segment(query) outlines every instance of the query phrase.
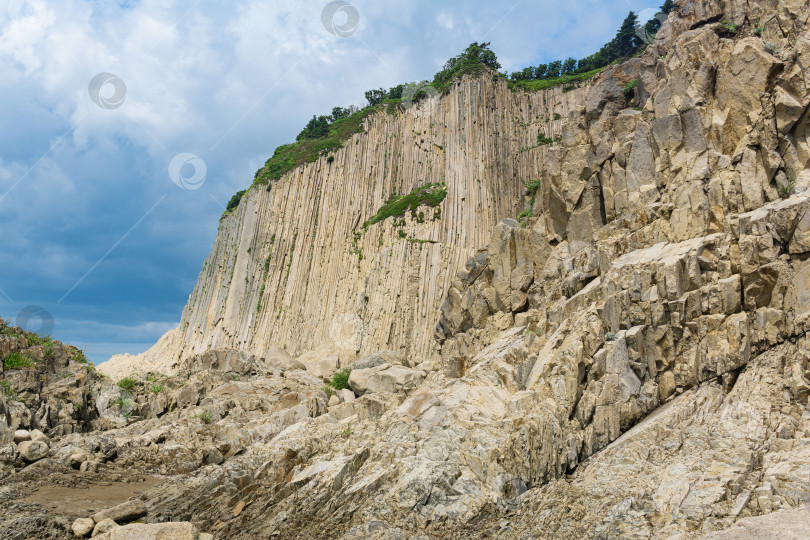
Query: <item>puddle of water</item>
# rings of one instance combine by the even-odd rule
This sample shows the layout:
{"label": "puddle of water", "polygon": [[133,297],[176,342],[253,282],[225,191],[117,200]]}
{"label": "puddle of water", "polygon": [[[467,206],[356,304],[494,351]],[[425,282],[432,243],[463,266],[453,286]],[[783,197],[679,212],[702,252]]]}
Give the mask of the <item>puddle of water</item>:
{"label": "puddle of water", "polygon": [[160,478],[147,476],[137,483],[116,482],[92,483],[87,488],[73,488],[58,486],[51,486],[39,488],[31,495],[24,501],[38,504],[54,513],[71,516],[83,517],[105,509],[125,501],[138,493],[142,492],[161,482]]}

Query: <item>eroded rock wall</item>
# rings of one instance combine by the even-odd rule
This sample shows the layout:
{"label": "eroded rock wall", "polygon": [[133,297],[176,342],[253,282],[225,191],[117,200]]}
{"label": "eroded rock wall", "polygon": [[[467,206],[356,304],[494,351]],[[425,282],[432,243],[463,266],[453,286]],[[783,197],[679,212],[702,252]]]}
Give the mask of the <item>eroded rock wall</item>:
{"label": "eroded rock wall", "polygon": [[[470,253],[485,245],[494,226],[502,219],[520,213],[525,181],[537,178],[543,156],[527,149],[536,145],[538,133],[557,137],[571,110],[583,105],[588,85],[565,92],[560,88],[534,93],[509,91],[504,80],[489,75],[456,83],[448,94],[396,112],[381,111],[368,118],[365,133],[355,135],[328,161],[326,156],[289,173],[267,190],[261,186],[251,189],[235,212],[222,220],[216,240],[184,312],[179,330],[141,358],[116,357],[115,362],[137,370],[145,358],[159,364],[216,348],[236,348],[259,353],[277,345],[296,355],[319,348],[326,354],[337,352],[344,358],[381,349],[401,350],[414,357],[430,358],[436,354],[433,332],[437,310],[453,277]],[[425,208],[427,217],[421,225],[406,212],[404,230],[412,241],[400,236],[391,219],[372,226],[355,245],[352,238],[393,193],[406,194],[421,185],[444,182],[448,188],[439,219],[433,220],[433,209]]]}

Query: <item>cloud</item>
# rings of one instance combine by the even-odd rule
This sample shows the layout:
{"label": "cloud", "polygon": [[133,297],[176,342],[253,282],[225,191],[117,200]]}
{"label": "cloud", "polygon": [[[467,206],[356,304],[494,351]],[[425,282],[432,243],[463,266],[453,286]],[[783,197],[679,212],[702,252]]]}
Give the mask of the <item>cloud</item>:
{"label": "cloud", "polygon": [[[121,352],[141,352],[177,321],[215,236],[222,207],[234,192],[249,185],[255,172],[278,145],[290,142],[312,114],[327,114],[335,105],[363,104],[363,91],[431,77],[446,60],[474,41],[491,41],[506,70],[570,55],[581,56],[592,52],[613,35],[630,6],[623,1],[521,2],[506,5],[479,0],[435,3],[424,0],[354,1],[360,20],[355,35],[343,38],[328,33],[320,16],[326,2],[246,0],[222,3],[187,0],[151,0],[108,2],[80,0],[0,0],[0,122],[5,128],[0,133],[0,256],[4,261],[0,275],[0,313],[12,319],[27,304],[41,305],[54,315],[56,337],[91,348],[95,360],[121,346]],[[173,157],[186,151],[204,159],[208,173],[202,188],[185,192],[172,182],[167,168]],[[121,107],[102,108],[90,98],[90,81],[100,73],[114,74],[127,86]],[[109,98],[112,86],[101,89]]]}

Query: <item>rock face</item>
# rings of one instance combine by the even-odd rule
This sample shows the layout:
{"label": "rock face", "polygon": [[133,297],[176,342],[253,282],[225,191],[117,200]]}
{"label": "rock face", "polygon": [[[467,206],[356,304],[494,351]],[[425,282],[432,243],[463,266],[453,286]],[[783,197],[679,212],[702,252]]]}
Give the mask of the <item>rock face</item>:
{"label": "rock face", "polygon": [[[35,534],[73,523],[17,502],[48,473],[63,481],[159,471],[162,481],[121,505],[91,514],[93,523],[141,518],[151,526],[180,520],[220,538],[716,538],[801,535],[810,525],[810,336],[810,174],[809,112],[810,5],[792,0],[760,2],[683,0],[641,57],[607,69],[573,92],[513,93],[491,74],[465,79],[444,96],[394,116],[381,112],[330,161],[303,166],[268,190],[254,189],[223,225],[178,330],[166,336],[136,367],[133,358],[116,359],[103,368],[114,378],[93,381],[93,416],[83,426],[13,420],[26,414],[16,400],[0,400],[0,472],[0,527]],[[392,192],[443,179],[448,189],[440,221],[407,222],[408,231],[438,244],[400,242],[391,223],[378,223],[357,241],[365,257],[350,253],[352,234]],[[50,457],[27,466],[22,451],[39,437],[14,433],[39,427],[49,437]],[[532,147],[541,128],[561,138],[558,144]],[[135,524],[110,530],[109,536],[149,532]],[[352,390],[324,386],[339,370]],[[639,85],[631,98],[623,90],[636,77]],[[523,225],[507,217],[527,210]],[[559,120],[544,120],[554,109],[564,112]],[[49,403],[47,384],[38,400]]]}
{"label": "rock face", "polygon": [[[536,145],[538,133],[557,134],[570,111],[582,106],[588,85],[564,93],[561,87],[534,93],[513,93],[502,80],[494,84],[490,77],[460,81],[446,97],[427,101],[393,114],[382,111],[367,119],[366,132],[353,136],[329,163],[326,157],[292,171],[268,190],[261,186],[251,189],[235,212],[222,220],[216,242],[184,311],[180,328],[167,334],[153,349],[139,358],[117,357],[99,368],[115,378],[136,371],[166,371],[176,360],[214,349],[239,348],[264,357],[271,347],[285,347],[293,355],[326,348],[322,356],[338,355],[345,363],[386,348],[417,358],[437,357],[432,318],[454,276],[471,252],[485,245],[493,227],[503,218],[519,214],[524,182],[539,177],[542,157],[537,151],[521,151]],[[406,212],[404,231],[412,241],[400,237],[393,218],[371,226],[357,243],[353,238],[393,193],[406,194],[425,184],[446,183],[447,195],[440,207],[440,217],[416,219]],[[116,370],[116,364],[127,366],[124,371]]]}

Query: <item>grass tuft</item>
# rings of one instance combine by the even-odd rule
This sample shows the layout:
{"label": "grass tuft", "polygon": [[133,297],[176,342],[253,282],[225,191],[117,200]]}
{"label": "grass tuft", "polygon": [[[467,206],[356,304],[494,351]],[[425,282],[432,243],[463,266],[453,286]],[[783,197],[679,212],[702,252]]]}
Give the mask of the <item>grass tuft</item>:
{"label": "grass tuft", "polygon": [[4,359],[3,364],[5,369],[29,369],[34,367],[35,363],[34,359],[24,353],[14,352]]}
{"label": "grass tuft", "polygon": [[336,390],[340,390],[348,388],[348,383],[350,376],[351,370],[347,369],[343,369],[334,374],[333,378],[331,382],[331,386]]}
{"label": "grass tuft", "polygon": [[131,392],[137,387],[139,383],[135,378],[130,376],[131,377],[126,377],[120,380],[117,384],[119,388],[126,391]]}

